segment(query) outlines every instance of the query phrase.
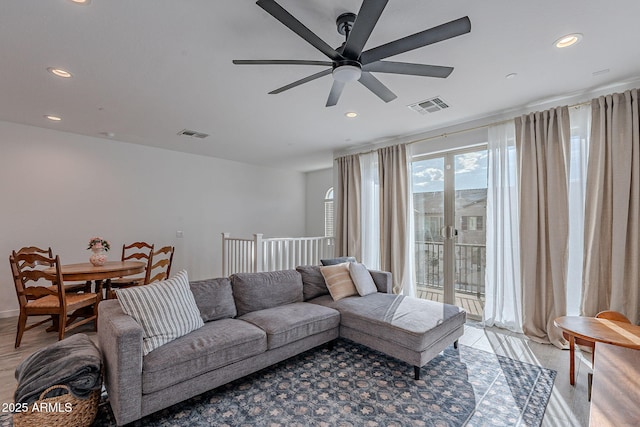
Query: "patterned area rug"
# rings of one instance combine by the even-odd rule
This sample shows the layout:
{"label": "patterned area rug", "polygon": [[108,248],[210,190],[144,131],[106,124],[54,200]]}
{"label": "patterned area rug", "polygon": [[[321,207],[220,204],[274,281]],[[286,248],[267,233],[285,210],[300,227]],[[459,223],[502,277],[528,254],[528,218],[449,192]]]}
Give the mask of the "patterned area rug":
{"label": "patterned area rug", "polygon": [[[332,352],[322,346],[269,368],[151,415],[133,424],[137,426],[327,426],[382,426],[540,426],[557,372],[461,345],[458,350],[450,347],[421,369],[422,380],[414,381],[412,367],[393,358],[346,340],[338,340]],[[115,422],[108,403],[102,402],[94,426],[113,426]]]}

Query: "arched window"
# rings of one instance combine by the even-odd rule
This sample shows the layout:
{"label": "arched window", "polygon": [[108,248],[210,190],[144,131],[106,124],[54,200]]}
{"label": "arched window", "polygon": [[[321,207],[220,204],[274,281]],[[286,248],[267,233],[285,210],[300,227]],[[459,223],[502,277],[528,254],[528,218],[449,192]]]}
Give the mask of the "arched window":
{"label": "arched window", "polygon": [[334,237],[334,195],[333,186],[327,190],[325,195],[324,204],[324,223],[325,237]]}

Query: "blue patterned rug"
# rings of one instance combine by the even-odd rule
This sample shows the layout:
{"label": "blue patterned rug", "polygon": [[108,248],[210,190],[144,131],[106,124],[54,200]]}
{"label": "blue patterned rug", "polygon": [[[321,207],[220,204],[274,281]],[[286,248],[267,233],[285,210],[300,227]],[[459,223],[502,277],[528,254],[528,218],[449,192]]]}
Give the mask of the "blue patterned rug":
{"label": "blue patterned rug", "polygon": [[[381,426],[540,426],[556,375],[554,371],[461,345],[457,351],[451,346],[421,369],[422,380],[414,381],[412,367],[393,358],[346,340],[338,340],[332,352],[324,346],[307,352],[254,374],[165,409],[132,424],[136,426],[287,426],[341,426]],[[115,422],[107,401],[101,403],[94,426],[113,426]]]}

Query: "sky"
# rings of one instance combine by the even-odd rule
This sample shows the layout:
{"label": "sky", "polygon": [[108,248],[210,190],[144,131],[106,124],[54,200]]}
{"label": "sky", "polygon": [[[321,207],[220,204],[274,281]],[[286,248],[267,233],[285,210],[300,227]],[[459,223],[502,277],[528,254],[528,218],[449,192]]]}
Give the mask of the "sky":
{"label": "sky", "polygon": [[[454,159],[455,175],[455,189],[459,190],[487,188],[487,150],[481,150],[455,155]],[[424,160],[416,161],[412,163],[412,185],[414,193],[425,192],[433,192],[444,191],[444,157],[438,157]]]}

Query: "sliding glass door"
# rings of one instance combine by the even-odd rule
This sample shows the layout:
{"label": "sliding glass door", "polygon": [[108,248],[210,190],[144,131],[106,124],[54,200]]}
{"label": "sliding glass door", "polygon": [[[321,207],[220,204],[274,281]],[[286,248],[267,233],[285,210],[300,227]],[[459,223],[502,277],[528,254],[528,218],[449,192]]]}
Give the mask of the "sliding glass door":
{"label": "sliding glass door", "polygon": [[418,297],[459,305],[466,309],[470,318],[481,318],[484,301],[484,288],[486,257],[485,233],[486,225],[487,175],[487,152],[485,148],[469,150],[449,152],[421,158],[413,162],[413,200],[414,204],[416,285]]}

